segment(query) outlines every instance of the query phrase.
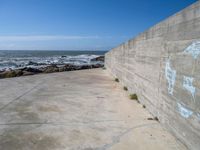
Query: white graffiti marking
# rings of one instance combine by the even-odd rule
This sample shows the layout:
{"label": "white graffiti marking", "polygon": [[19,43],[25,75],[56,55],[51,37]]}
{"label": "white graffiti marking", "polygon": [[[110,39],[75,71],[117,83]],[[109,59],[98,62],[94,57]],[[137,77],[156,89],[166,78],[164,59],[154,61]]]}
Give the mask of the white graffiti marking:
{"label": "white graffiti marking", "polygon": [[184,118],[188,118],[194,113],[192,111],[186,108],[182,105],[179,103],[177,103],[178,109],[178,110],[182,117],[183,116]]}
{"label": "white graffiti marking", "polygon": [[173,95],[173,91],[175,83],[176,77],[176,70],[171,69],[170,65],[170,61],[169,58],[166,62],[165,71],[165,76],[168,82],[168,90],[169,94]]}
{"label": "white graffiti marking", "polygon": [[200,121],[200,113],[197,113],[197,116]]}
{"label": "white graffiti marking", "polygon": [[194,59],[198,59],[197,58],[200,53],[200,41],[196,42],[194,42],[189,46],[186,48],[184,52],[188,53],[192,55]]}
{"label": "white graffiti marking", "polygon": [[193,82],[194,78],[190,77],[188,77],[184,76],[183,83],[183,87],[192,94],[193,98],[195,97],[196,88],[193,86]]}

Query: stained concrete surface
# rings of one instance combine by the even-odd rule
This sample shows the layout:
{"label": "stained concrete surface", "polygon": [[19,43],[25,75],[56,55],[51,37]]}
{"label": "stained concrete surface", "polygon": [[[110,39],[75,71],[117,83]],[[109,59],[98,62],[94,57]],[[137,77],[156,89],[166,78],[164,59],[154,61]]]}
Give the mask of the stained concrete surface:
{"label": "stained concrete surface", "polygon": [[178,149],[182,150],[186,149],[183,145],[162,127],[159,122],[152,120],[147,120],[147,118],[152,117],[141,105],[134,101],[129,100],[127,92],[123,90],[120,84],[116,83],[106,70],[98,69],[89,70],[38,75],[0,80],[0,150],[108,150],[158,150],[173,150]]}

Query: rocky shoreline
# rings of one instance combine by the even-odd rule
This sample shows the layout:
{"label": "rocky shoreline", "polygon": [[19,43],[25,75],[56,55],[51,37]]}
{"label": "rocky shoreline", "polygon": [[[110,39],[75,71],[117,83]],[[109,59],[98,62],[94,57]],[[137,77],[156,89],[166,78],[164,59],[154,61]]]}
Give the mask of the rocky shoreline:
{"label": "rocky shoreline", "polygon": [[91,62],[99,62],[99,63],[83,65],[64,64],[63,65],[53,64],[37,68],[35,67],[25,67],[17,69],[12,69],[4,71],[0,71],[0,79],[7,78],[17,77],[21,76],[25,76],[38,74],[47,73],[61,72],[68,71],[82,70],[87,69],[100,68],[104,67],[104,63],[103,65],[104,60],[104,56],[100,56],[96,58],[91,60]]}
{"label": "rocky shoreline", "polygon": [[17,77],[21,76],[36,75],[34,74],[49,73],[60,72],[69,71],[82,70],[86,69],[101,68],[105,65],[101,64],[97,64],[83,65],[77,66],[79,65],[66,64],[68,65],[59,66],[55,65],[51,65],[44,67],[39,68],[35,68],[27,67],[13,70],[9,70],[0,72],[0,79],[7,78]]}

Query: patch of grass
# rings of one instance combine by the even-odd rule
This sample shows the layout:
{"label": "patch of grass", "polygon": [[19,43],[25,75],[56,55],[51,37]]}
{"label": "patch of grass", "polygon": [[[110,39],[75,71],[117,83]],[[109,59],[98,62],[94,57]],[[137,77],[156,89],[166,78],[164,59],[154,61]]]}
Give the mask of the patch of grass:
{"label": "patch of grass", "polygon": [[153,118],[147,118],[147,120],[153,120]]}
{"label": "patch of grass", "polygon": [[143,104],[143,108],[146,108],[145,104],[144,106]]}
{"label": "patch of grass", "polygon": [[129,97],[131,100],[135,100],[138,101],[138,97],[137,94],[130,94]]}
{"label": "patch of grass", "polygon": [[147,118],[147,120],[152,120],[159,121],[158,117],[153,117],[155,118]]}
{"label": "patch of grass", "polygon": [[125,86],[122,88],[126,91],[128,91],[128,88]]}
{"label": "patch of grass", "polygon": [[119,82],[119,79],[117,78],[115,78],[115,82]]}
{"label": "patch of grass", "polygon": [[155,122],[156,121],[159,121],[158,117],[154,117]]}
{"label": "patch of grass", "polygon": [[104,70],[106,70],[106,67],[101,68]]}

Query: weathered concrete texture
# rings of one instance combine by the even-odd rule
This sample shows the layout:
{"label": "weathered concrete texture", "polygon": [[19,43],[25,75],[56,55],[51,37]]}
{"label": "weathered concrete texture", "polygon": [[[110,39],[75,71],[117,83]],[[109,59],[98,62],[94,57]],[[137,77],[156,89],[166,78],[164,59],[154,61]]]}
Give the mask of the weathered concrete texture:
{"label": "weathered concrete texture", "polygon": [[158,121],[147,120],[148,117],[152,117],[141,105],[134,101],[129,100],[128,93],[124,91],[120,84],[114,82],[113,78],[108,75],[107,72],[101,69],[88,70],[39,75],[0,80],[0,101],[1,105],[0,112],[0,150],[108,150],[131,150],[135,149],[140,150],[154,150],[158,149],[167,150],[185,150],[184,146],[165,130],[161,126]]}
{"label": "weathered concrete texture", "polygon": [[155,116],[179,138],[187,145],[189,149],[200,149],[200,55],[200,0],[194,4],[151,28],[137,37],[115,48],[106,54],[106,67],[112,74],[118,78],[122,84],[128,87],[131,93],[137,93],[141,102],[146,105],[148,110]]}

